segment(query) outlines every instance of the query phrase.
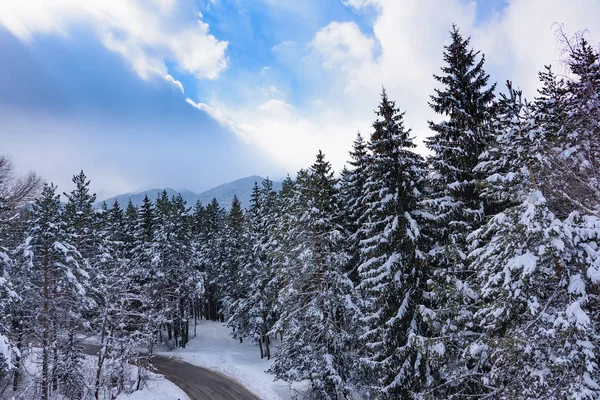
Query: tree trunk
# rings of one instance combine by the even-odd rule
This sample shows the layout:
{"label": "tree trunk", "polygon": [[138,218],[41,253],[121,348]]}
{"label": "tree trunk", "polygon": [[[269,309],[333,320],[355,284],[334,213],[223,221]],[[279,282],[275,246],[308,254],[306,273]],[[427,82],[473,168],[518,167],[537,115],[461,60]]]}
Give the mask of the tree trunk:
{"label": "tree trunk", "polygon": [[48,374],[49,366],[49,360],[48,337],[48,331],[46,328],[43,333],[42,340],[42,376],[41,385],[42,387],[41,392],[41,396],[42,400],[48,400],[49,396],[49,378]]}
{"label": "tree trunk", "polygon": [[262,360],[264,357],[263,350],[262,341],[263,340],[259,339],[259,345],[261,357]]}
{"label": "tree trunk", "polygon": [[52,377],[52,390],[57,392],[58,386],[57,368],[58,364],[58,341],[56,329],[55,325],[54,324],[53,331],[53,354]]}
{"label": "tree trunk", "polygon": [[41,396],[42,400],[48,400],[49,396],[49,351],[48,340],[50,324],[49,321],[49,297],[50,293],[49,284],[49,259],[48,254],[49,250],[47,245],[45,246],[44,265],[44,276],[43,293],[44,301],[43,305],[44,315],[43,314],[44,322],[44,328],[42,338],[42,366],[41,389]]}
{"label": "tree trunk", "polygon": [[268,335],[266,335],[265,338],[265,347],[267,359],[270,360],[271,355],[270,352],[270,339]]}
{"label": "tree trunk", "polygon": [[96,400],[99,400],[100,387],[102,371],[103,363],[105,358],[106,352],[106,346],[105,342],[106,332],[105,334],[106,328],[106,321],[107,317],[105,312],[101,329],[101,333],[100,350],[98,354],[97,369],[96,374],[95,389],[94,396]]}
{"label": "tree trunk", "polygon": [[15,329],[17,332],[17,340],[16,344],[17,352],[14,362],[13,387],[13,391],[17,391],[20,377],[21,357],[21,353],[23,337],[23,325],[22,316],[21,312],[17,315],[17,319],[14,323]]}

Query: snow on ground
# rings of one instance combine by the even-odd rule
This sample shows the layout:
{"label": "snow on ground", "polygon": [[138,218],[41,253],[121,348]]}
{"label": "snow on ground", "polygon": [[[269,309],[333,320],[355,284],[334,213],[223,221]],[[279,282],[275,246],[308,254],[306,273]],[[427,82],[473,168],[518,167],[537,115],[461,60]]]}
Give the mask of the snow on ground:
{"label": "snow on ground", "polygon": [[197,337],[191,339],[184,349],[177,349],[173,351],[158,354],[168,357],[175,357],[191,364],[214,371],[231,378],[241,384],[258,397],[264,400],[287,400],[291,398],[291,389],[289,384],[281,381],[274,382],[274,376],[266,373],[272,362],[266,359],[260,360],[260,351],[258,345],[247,343],[241,343],[230,336],[230,331],[223,323],[201,320],[197,326]]}
{"label": "snow on ground", "polygon": [[[13,392],[10,388],[0,388],[0,399],[21,400],[27,400],[41,398],[41,388],[39,381],[41,364],[40,360],[41,352],[39,348],[32,347],[22,350],[22,359],[21,378],[17,392]],[[123,393],[117,396],[117,400],[190,400],[188,396],[178,387],[161,375],[146,371],[146,379],[142,388],[129,394]],[[85,395],[84,399],[94,399],[93,388],[97,358],[92,356],[84,355],[82,361],[82,370],[89,390]],[[129,365],[127,372],[129,376],[128,382],[135,386],[138,371],[136,366]],[[100,399],[109,399],[113,396],[105,390],[100,393]],[[65,398],[61,395],[53,394],[50,398],[58,400]]]}
{"label": "snow on ground", "polygon": [[117,400],[189,400],[189,397],[177,386],[173,383],[165,379],[162,375],[151,373],[149,373],[148,381],[143,389],[134,392],[130,394],[122,394],[117,397]]}

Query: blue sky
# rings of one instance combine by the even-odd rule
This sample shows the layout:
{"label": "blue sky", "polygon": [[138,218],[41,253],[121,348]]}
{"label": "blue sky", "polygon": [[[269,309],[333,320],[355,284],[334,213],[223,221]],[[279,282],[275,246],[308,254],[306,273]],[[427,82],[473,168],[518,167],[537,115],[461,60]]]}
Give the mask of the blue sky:
{"label": "blue sky", "polygon": [[427,97],[436,85],[431,76],[441,65],[441,55],[452,21],[473,38],[473,45],[486,53],[488,70],[495,81],[515,80],[530,98],[535,94],[537,72],[546,63],[556,63],[559,54],[553,32],[553,22],[564,23],[568,33],[595,26],[595,16],[600,15],[600,0],[575,0],[566,5],[560,0],[443,0],[236,0],[128,0],[100,2],[88,0],[23,1],[0,3],[0,152],[9,153],[20,171],[33,169],[68,191],[71,176],[84,168],[100,198],[120,193],[154,187],[174,187],[199,191],[237,178],[255,174],[279,178],[309,164],[318,150],[323,149],[339,171],[357,129],[367,135],[382,84],[407,112],[407,122],[420,142],[428,134],[426,120],[437,117],[427,108]]}

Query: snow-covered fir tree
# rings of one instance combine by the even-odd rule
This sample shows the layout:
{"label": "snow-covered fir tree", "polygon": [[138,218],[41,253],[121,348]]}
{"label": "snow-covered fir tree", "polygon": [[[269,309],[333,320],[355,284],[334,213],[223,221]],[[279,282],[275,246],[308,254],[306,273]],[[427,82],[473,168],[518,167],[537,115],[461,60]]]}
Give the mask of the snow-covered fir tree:
{"label": "snow-covered fir tree", "polygon": [[357,288],[360,297],[362,334],[360,339],[363,344],[360,361],[364,372],[361,382],[373,398],[412,398],[418,391],[425,378],[426,361],[421,351],[422,324],[419,309],[424,281],[424,256],[419,245],[420,231],[415,217],[425,177],[424,160],[413,151],[414,146],[409,129],[404,128],[403,115],[383,90],[368,147],[370,151],[369,160],[365,170],[366,179],[362,201],[367,206],[361,221],[360,231],[363,239],[359,242],[361,259],[359,269],[360,282]]}
{"label": "snow-covered fir tree", "polygon": [[336,399],[348,396],[350,389],[349,383],[354,364],[353,358],[349,350],[352,339],[347,328],[348,322],[354,312],[350,298],[352,283],[342,271],[348,256],[340,249],[344,239],[341,227],[334,222],[339,212],[336,200],[336,184],[330,164],[326,160],[320,151],[316,161],[298,181],[300,200],[298,226],[295,231],[295,241],[290,268],[294,277],[280,292],[281,314],[280,319],[274,331],[283,331],[282,343],[271,369],[277,378],[292,382],[308,379],[318,396],[325,399]]}
{"label": "snow-covered fir tree", "polygon": [[[472,310],[469,306],[478,295],[468,284],[472,271],[469,267],[467,236],[481,225],[486,214],[494,213],[494,209],[481,198],[481,189],[478,183],[480,177],[475,168],[489,140],[495,85],[488,85],[489,77],[484,70],[484,57],[470,47],[470,38],[463,38],[457,27],[453,26],[450,45],[444,46],[442,74],[433,76],[440,86],[431,97],[430,107],[446,119],[440,123],[430,122],[429,127],[435,134],[426,140],[426,144],[433,154],[428,157],[430,176],[426,197],[423,203],[425,212],[420,214],[428,219],[422,230],[429,240],[428,251],[428,265],[432,273],[425,296],[432,301],[423,310],[430,332],[430,353],[441,357],[432,366],[434,383],[450,393],[454,385],[468,385],[467,379],[458,384],[447,376],[442,366],[448,366],[451,371],[453,363],[459,360],[466,343],[461,331],[471,329]],[[444,391],[439,396],[448,396]]]}
{"label": "snow-covered fir tree", "polygon": [[224,288],[219,286],[219,282],[223,275],[222,272],[224,267],[223,258],[223,234],[225,231],[227,216],[226,212],[214,197],[210,204],[207,205],[198,216],[200,223],[198,233],[198,257],[199,269],[203,276],[204,302],[205,315],[213,321],[224,320],[223,298]]}
{"label": "snow-covered fir tree", "polygon": [[348,163],[349,168],[344,167],[341,173],[339,194],[342,213],[342,223],[346,231],[347,243],[347,250],[349,257],[346,270],[354,283],[358,282],[358,272],[357,267],[360,261],[359,244],[361,238],[360,222],[365,213],[366,204],[361,200],[363,199],[366,177],[365,171],[367,166],[368,155],[367,150],[367,145],[360,133],[357,133],[350,155],[351,159]]}
{"label": "snow-covered fir tree", "polygon": [[31,308],[27,309],[29,322],[33,326],[32,333],[39,341],[41,348],[41,358],[40,381],[42,399],[47,400],[52,392],[57,390],[69,397],[80,398],[85,387],[81,373],[81,349],[77,347],[72,336],[74,328],[83,322],[82,311],[95,305],[86,292],[88,273],[84,267],[85,263],[74,243],[70,242],[71,237],[61,214],[60,197],[56,192],[56,187],[51,184],[46,184],[39,199],[35,203],[31,212],[31,224],[26,238],[19,250],[19,267],[29,278]]}

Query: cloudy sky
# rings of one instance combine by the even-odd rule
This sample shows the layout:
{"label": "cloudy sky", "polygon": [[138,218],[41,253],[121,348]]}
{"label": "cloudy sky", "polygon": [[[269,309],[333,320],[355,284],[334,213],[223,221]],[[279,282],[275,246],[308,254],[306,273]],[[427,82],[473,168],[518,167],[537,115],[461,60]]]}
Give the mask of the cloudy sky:
{"label": "cloudy sky", "polygon": [[600,14],[600,0],[279,0],[0,0],[0,152],[9,153],[20,170],[35,170],[65,190],[70,190],[70,177],[83,167],[100,197],[154,187],[172,187],[200,191],[231,180],[254,174],[278,178],[309,164],[321,148],[339,171],[357,130],[368,136],[382,85],[406,113],[406,120],[419,142],[428,135],[426,120],[434,118],[426,103],[435,86],[432,74],[438,72],[451,23],[456,23],[464,34],[472,36],[472,45],[486,54],[486,68],[495,82],[510,79],[530,97],[535,95],[537,70],[550,63],[561,69],[555,35],[556,23],[561,23],[568,34],[589,28],[591,40],[598,44],[597,19]]}

